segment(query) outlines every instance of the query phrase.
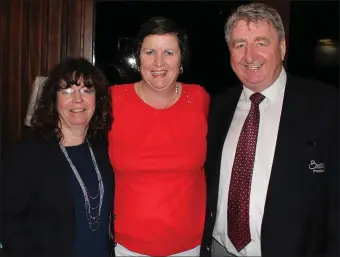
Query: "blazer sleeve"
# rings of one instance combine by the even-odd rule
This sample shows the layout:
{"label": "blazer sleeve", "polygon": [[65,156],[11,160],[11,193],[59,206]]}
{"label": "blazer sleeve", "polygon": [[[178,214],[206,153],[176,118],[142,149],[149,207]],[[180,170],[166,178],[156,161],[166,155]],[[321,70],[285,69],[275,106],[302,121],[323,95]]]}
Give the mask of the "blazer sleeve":
{"label": "blazer sleeve", "polygon": [[33,229],[35,224],[33,219],[37,216],[33,211],[33,200],[34,194],[32,188],[32,183],[34,176],[34,168],[33,164],[40,162],[34,157],[37,151],[23,144],[17,144],[12,150],[5,155],[3,161],[3,229],[3,250],[9,256],[18,256],[23,255],[27,256],[31,253],[36,253],[35,240],[36,236]]}

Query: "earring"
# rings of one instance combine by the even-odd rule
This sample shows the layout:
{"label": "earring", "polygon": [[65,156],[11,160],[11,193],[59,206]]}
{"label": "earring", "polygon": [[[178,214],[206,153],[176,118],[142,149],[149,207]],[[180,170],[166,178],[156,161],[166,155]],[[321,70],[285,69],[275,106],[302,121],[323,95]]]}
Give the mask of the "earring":
{"label": "earring", "polygon": [[183,71],[183,66],[180,66],[180,72],[182,75]]}
{"label": "earring", "polygon": [[137,71],[140,72],[140,68],[141,67],[137,66]]}

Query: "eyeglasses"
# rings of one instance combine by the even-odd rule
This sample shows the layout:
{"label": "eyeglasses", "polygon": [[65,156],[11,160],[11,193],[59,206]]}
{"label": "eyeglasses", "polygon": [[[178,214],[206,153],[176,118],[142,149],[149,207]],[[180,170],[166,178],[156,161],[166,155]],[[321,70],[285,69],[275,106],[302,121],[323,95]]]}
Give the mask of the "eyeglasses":
{"label": "eyeglasses", "polygon": [[59,89],[59,92],[63,95],[67,96],[71,96],[75,94],[77,92],[75,91],[80,91],[79,92],[82,96],[86,96],[93,95],[95,94],[95,90],[94,89],[90,89],[85,87],[80,88],[82,89],[75,89],[71,88],[63,89]]}

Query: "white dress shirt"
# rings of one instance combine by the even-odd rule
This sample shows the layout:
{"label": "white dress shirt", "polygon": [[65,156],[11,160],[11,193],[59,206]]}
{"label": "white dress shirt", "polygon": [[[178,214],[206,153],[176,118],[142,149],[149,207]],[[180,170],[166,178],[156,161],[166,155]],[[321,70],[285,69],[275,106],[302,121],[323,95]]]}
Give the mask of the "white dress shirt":
{"label": "white dress shirt", "polygon": [[277,80],[269,87],[261,92],[266,98],[259,104],[260,114],[260,118],[257,143],[255,157],[251,186],[249,215],[250,217],[250,225],[251,241],[245,248],[238,252],[233,245],[228,237],[227,231],[227,212],[229,187],[233,163],[239,136],[243,125],[250,109],[251,103],[249,97],[254,93],[244,86],[237,105],[236,110],[223,146],[221,162],[218,201],[216,222],[214,227],[213,236],[219,243],[225,247],[229,253],[239,256],[261,256],[261,227],[266,197],[271,171],[276,144],[284,94],[287,77],[283,67]]}

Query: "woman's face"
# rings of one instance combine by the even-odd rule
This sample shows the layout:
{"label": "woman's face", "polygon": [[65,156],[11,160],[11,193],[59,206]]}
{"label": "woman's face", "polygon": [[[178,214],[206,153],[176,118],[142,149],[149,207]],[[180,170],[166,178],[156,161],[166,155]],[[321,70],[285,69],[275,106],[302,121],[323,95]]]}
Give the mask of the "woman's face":
{"label": "woman's face", "polygon": [[145,83],[151,87],[157,90],[162,90],[175,85],[178,76],[180,71],[181,59],[181,54],[178,41],[177,36],[173,34],[167,34],[163,35],[151,35],[146,37],[143,42],[141,47],[140,56],[140,69],[141,75]]}
{"label": "woman's face", "polygon": [[[71,131],[74,130],[87,129],[90,121],[94,113],[96,101],[95,100],[95,92],[91,89],[84,87],[84,84],[82,80],[78,80],[78,85],[73,85],[69,88],[62,89],[57,92],[57,108],[61,124],[61,128],[65,128]],[[62,83],[61,88],[65,87],[65,82]]]}

